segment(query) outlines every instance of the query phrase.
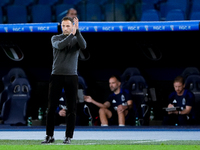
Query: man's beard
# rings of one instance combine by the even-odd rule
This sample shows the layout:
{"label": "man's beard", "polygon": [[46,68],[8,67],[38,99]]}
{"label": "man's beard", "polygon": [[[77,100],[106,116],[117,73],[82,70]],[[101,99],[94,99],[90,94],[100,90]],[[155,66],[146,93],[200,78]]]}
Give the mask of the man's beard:
{"label": "man's beard", "polygon": [[178,95],[183,94],[184,89],[182,90],[176,91]]}
{"label": "man's beard", "polygon": [[113,92],[117,91],[118,87],[114,88],[110,88],[112,92]]}
{"label": "man's beard", "polygon": [[64,32],[62,33],[67,36],[71,33],[66,32]]}

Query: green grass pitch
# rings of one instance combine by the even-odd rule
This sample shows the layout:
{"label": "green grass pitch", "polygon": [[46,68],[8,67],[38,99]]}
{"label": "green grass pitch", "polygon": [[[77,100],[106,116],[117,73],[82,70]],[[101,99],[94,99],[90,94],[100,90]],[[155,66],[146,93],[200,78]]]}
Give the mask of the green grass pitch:
{"label": "green grass pitch", "polygon": [[64,149],[71,150],[91,150],[95,149],[102,150],[150,150],[180,150],[178,149],[185,150],[199,150],[200,148],[200,141],[155,141],[151,140],[147,141],[142,141],[122,140],[72,140],[71,144],[67,145],[62,144],[62,140],[58,140],[54,143],[53,144],[41,145],[41,140],[0,140],[0,150],[50,150],[61,149],[66,150]]}

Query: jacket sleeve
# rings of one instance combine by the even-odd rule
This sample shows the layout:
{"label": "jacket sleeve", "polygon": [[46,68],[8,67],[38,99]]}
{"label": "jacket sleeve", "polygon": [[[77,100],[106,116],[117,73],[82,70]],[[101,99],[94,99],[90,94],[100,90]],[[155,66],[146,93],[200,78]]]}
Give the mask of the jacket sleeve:
{"label": "jacket sleeve", "polygon": [[82,49],[86,49],[87,44],[86,43],[86,42],[81,33],[79,30],[76,30],[76,35],[79,47]]}
{"label": "jacket sleeve", "polygon": [[58,115],[61,109],[59,106],[58,106],[56,110],[56,112]]}
{"label": "jacket sleeve", "polygon": [[60,50],[64,49],[67,45],[69,45],[71,41],[74,36],[75,35],[71,34],[70,35],[65,37],[65,38],[61,40],[60,41],[59,36],[53,36],[51,39],[52,46],[57,49]]}

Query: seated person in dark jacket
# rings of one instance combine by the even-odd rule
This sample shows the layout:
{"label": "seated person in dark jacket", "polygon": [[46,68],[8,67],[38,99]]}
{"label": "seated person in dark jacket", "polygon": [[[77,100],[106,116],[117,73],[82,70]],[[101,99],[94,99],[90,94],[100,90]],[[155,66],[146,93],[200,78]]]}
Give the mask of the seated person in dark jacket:
{"label": "seated person in dark jacket", "polygon": [[[80,97],[84,97],[84,94],[83,89],[78,89],[77,109],[76,120],[76,125],[88,125],[88,116],[84,113],[83,109],[84,111],[84,99],[83,101],[81,100],[85,98],[80,99],[82,98]],[[65,125],[66,123],[66,111],[67,109],[66,104],[66,100],[64,92],[64,90],[63,88],[61,96],[59,100],[59,104],[56,111],[56,119],[55,124],[58,125]]]}
{"label": "seated person in dark jacket", "polygon": [[67,107],[66,106],[66,101],[64,91],[64,90],[63,88],[61,96],[59,100],[59,104],[56,111],[57,116],[56,117],[56,125],[63,124],[64,123],[65,125],[66,121],[65,119]]}
{"label": "seated person in dark jacket", "polygon": [[169,111],[167,116],[165,116],[163,121],[163,125],[176,125],[174,124],[182,125],[186,125],[187,123],[187,116],[191,113],[193,104],[194,104],[194,97],[193,93],[186,89],[185,90],[184,78],[180,76],[176,77],[173,84],[174,84],[174,87],[175,91],[169,95],[169,101],[168,108],[176,107],[180,107],[180,110]]}
{"label": "seated person in dark jacket", "polygon": [[125,126],[125,118],[132,107],[133,103],[131,99],[131,97],[128,90],[121,89],[120,84],[121,86],[120,78],[116,76],[112,76],[109,80],[109,82],[110,90],[113,92],[103,104],[98,102],[91,98],[91,96],[85,96],[85,101],[91,103],[92,103],[100,108],[99,111],[99,115],[101,123],[101,126],[108,126],[108,119],[112,118],[117,116],[119,126]]}

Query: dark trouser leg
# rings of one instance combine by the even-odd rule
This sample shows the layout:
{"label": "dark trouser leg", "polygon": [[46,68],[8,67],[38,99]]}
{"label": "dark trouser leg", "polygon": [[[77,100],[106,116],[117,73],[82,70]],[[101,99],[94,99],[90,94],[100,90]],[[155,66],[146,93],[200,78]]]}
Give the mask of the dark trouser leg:
{"label": "dark trouser leg", "polygon": [[164,117],[163,124],[164,125],[176,125],[174,124],[183,125],[187,125],[187,116],[185,115],[181,115],[171,114],[169,115]]}
{"label": "dark trouser leg", "polygon": [[173,114],[169,114],[171,115],[164,116],[163,125],[176,125],[174,124],[178,123],[178,119],[177,115]]}
{"label": "dark trouser leg", "polygon": [[49,85],[48,105],[48,109],[46,129],[46,134],[50,136],[53,136],[54,134],[54,130],[55,112],[57,107],[59,103],[59,99],[62,91],[63,85],[64,79],[63,81],[64,77],[63,76],[53,75],[52,74]]}
{"label": "dark trouser leg", "polygon": [[178,121],[179,125],[187,125],[187,116],[185,115],[178,115]]}
{"label": "dark trouser leg", "polygon": [[67,105],[66,120],[67,120],[66,123],[67,123],[66,127],[66,131],[65,136],[68,137],[72,138],[73,137],[74,127],[75,129],[76,115],[76,102],[77,98],[78,84],[78,76],[74,75],[75,76],[65,76],[65,84],[64,86],[66,98],[66,107]]}

